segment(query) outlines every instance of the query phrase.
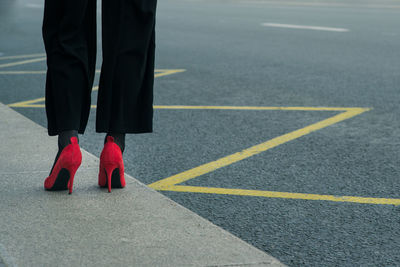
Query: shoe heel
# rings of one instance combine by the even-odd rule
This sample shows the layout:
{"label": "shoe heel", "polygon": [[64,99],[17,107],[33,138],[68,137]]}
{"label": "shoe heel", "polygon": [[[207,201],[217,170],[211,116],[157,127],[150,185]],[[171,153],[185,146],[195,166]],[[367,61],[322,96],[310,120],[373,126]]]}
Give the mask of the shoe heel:
{"label": "shoe heel", "polygon": [[[105,187],[107,183],[108,192],[111,192],[111,188],[121,188],[125,187],[124,168],[121,150],[119,146],[115,143],[113,137],[109,136],[108,137],[100,156],[100,166],[98,179],[98,183],[100,187]],[[113,173],[117,168],[119,171],[119,176],[114,175],[113,177]]]}
{"label": "shoe heel", "polygon": [[73,183],[76,172],[79,166],[75,166],[69,170],[70,174],[70,178],[68,182],[68,186],[69,194],[72,194],[73,188]]}
{"label": "shoe heel", "polygon": [[107,166],[105,166],[104,170],[106,174],[107,180],[108,190],[109,194],[111,192],[112,182],[112,175],[113,171],[118,167],[111,165]]}

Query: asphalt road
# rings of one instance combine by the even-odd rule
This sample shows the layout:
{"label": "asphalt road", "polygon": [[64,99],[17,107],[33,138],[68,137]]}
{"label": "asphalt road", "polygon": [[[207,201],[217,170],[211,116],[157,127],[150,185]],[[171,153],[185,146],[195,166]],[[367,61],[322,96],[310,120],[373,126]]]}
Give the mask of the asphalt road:
{"label": "asphalt road", "polygon": [[[356,203],[351,201],[309,200],[307,196],[347,196],[373,198],[372,202],[379,198],[400,199],[400,119],[400,2],[387,0],[268,1],[258,0],[163,0],[158,3],[156,38],[156,69],[182,69],[186,71],[155,78],[155,104],[169,106],[155,109],[154,133],[128,136],[124,157],[127,172],[144,183],[149,184],[208,163],[337,115],[340,111],[273,110],[175,109],[170,105],[201,106],[303,107],[358,107],[371,109],[359,115],[348,118],[223,167],[207,171],[179,184],[197,188],[226,188],[279,192],[274,196],[256,196],[223,194],[209,191],[205,193],[186,192],[160,191],[167,196],[290,266],[400,266],[400,206]],[[4,65],[30,59],[4,58],[11,56],[44,53],[41,36],[42,0],[1,0],[0,5],[0,101],[7,104],[36,99],[44,97],[45,74],[11,74],[10,71],[44,71],[45,65],[43,61],[17,65]],[[80,138],[82,147],[99,156],[104,136],[94,132],[95,113],[93,108],[86,134]],[[13,107],[18,112],[46,127],[45,109],[39,107]],[[346,29],[346,31],[320,30],[263,26],[263,23],[302,25]],[[305,194],[293,199],[286,199],[282,192]],[[99,48],[98,68],[102,62]],[[93,91],[93,105],[98,95]]]}

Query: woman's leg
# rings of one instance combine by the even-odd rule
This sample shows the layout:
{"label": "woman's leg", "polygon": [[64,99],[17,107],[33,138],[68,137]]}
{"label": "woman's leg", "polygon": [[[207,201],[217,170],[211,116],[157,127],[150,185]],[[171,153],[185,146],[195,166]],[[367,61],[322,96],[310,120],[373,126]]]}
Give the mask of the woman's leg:
{"label": "woman's leg", "polygon": [[[53,171],[64,148],[71,143],[71,137],[76,137],[85,130],[90,110],[90,95],[95,71],[96,53],[96,0],[45,0],[45,6],[42,31],[47,58],[46,95],[46,110],[48,125],[48,134],[52,136],[58,135],[58,151],[50,175]],[[65,189],[66,184],[55,186],[56,189]],[[56,172],[57,178],[63,180],[62,174]],[[70,173],[68,179],[74,175]],[[54,182],[54,177],[49,180]]]}
{"label": "woman's leg", "polygon": [[47,57],[46,98],[46,111],[48,122],[48,132],[51,136],[59,134],[66,131],[79,131],[79,133],[83,133],[85,129],[90,111],[90,96],[95,72],[96,52],[96,0],[45,0],[45,7],[42,31]]}
{"label": "woman's leg", "polygon": [[152,132],[153,104],[154,63],[155,43],[155,34],[156,0],[102,0],[102,27],[103,61],[101,73],[97,106],[96,131],[112,134],[139,133]]}

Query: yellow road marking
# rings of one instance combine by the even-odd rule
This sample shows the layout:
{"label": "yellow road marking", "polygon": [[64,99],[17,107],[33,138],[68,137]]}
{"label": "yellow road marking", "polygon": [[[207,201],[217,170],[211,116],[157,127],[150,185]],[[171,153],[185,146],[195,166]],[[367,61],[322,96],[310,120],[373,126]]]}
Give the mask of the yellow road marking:
{"label": "yellow road marking", "polygon": [[[180,173],[150,184],[149,187],[158,190],[164,189],[189,180],[213,171],[258,154],[308,134],[334,124],[345,120],[370,110],[366,108],[341,108],[346,111],[329,118],[305,127],[280,136],[260,144],[251,147],[239,152],[232,154],[211,162]],[[322,111],[330,108],[321,108]],[[305,108],[303,109],[295,109],[298,110],[304,110],[309,108]]]}
{"label": "yellow road marking", "polygon": [[223,188],[217,188],[194,186],[183,186],[179,185],[177,186],[170,186],[172,187],[157,189],[160,190],[167,191],[200,193],[213,194],[233,195],[244,196],[253,196],[271,198],[295,199],[306,200],[318,200],[323,201],[344,202],[348,202],[364,204],[396,205],[400,205],[400,199],[390,198],[376,198],[366,197],[344,196],[325,195],[283,192],[270,191],[254,190],[233,189]]}
{"label": "yellow road marking", "polygon": [[253,196],[273,198],[313,200],[340,202],[346,202],[366,204],[393,205],[400,205],[400,199],[390,198],[378,198],[350,196],[341,196],[299,193],[282,192],[259,190],[233,189],[227,188],[219,188],[195,186],[184,186],[179,184],[192,179],[250,157],[313,132],[337,123],[346,120],[370,110],[369,108],[312,107],[248,107],[222,106],[158,106],[159,108],[196,109],[227,109],[232,110],[236,109],[243,110],[290,110],[313,111],[345,111],[332,117],[275,138],[260,144],[209,163],[204,164],[194,168],[166,178],[148,185],[150,187],[156,190],[165,191],[186,192],[199,193],[247,196]]}
{"label": "yellow road marking", "polygon": [[[29,71],[26,70],[22,71],[0,71],[0,74],[3,75],[14,75],[33,74],[46,74],[46,70],[38,71]],[[186,71],[184,70],[186,69],[174,69],[168,70],[160,69],[156,69],[155,72],[155,77],[159,77],[173,74]],[[100,73],[102,71],[98,69],[97,71],[96,69],[96,73]],[[11,63],[9,64],[13,64],[15,63]],[[27,63],[22,63],[25,64]]]}
{"label": "yellow road marking", "polygon": [[183,72],[186,70],[184,69],[157,69],[154,71],[159,73],[155,74],[155,77],[159,77],[173,74]]}
{"label": "yellow road marking", "polygon": [[43,105],[34,104],[40,102],[45,101],[45,97],[41,97],[43,98],[39,98],[31,100],[19,102],[7,105],[10,107],[43,107],[45,106]]}
{"label": "yellow road marking", "polygon": [[0,57],[0,61],[1,60],[15,59],[26,58],[39,57],[43,57],[47,55],[43,53],[41,54],[34,54],[22,55],[12,56],[8,56]]}
{"label": "yellow road marking", "polygon": [[[43,108],[46,106],[43,104],[36,104],[45,101],[45,98],[38,98],[31,100],[25,101],[9,104],[8,106],[12,107],[25,108]],[[159,72],[154,75],[155,78],[159,77],[169,75],[176,73],[183,72],[186,70],[184,69],[156,69],[155,72]],[[91,91],[98,91],[99,86],[94,86]],[[96,105],[91,105],[91,108],[96,108]],[[0,72],[0,74],[1,74],[5,72]],[[15,75],[18,72],[14,72]]]}
{"label": "yellow road marking", "polygon": [[43,58],[38,58],[27,60],[19,61],[10,63],[0,64],[0,68],[2,68],[14,66],[25,64],[31,63],[38,62],[46,60],[46,57],[41,57]]}
{"label": "yellow road marking", "polygon": [[[39,98],[31,100],[19,102],[7,105],[10,107],[22,107],[27,108],[25,107],[36,108],[43,108],[46,106],[43,104],[35,104],[37,103],[45,101],[45,97],[41,97],[43,98]],[[98,88],[98,86],[94,86],[92,90],[97,90]]]}

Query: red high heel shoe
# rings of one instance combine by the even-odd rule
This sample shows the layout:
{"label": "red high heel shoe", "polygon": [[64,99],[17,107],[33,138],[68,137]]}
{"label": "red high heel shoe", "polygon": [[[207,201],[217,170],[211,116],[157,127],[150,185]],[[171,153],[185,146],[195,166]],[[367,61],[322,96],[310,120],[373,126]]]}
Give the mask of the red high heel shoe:
{"label": "red high heel shoe", "polygon": [[49,177],[45,178],[44,186],[46,190],[54,191],[61,190],[69,190],[69,194],[72,193],[74,177],[77,170],[81,164],[82,156],[78,142],[77,137],[71,137],[70,141],[71,143],[64,148],[61,153]]}
{"label": "red high heel shoe", "polygon": [[114,141],[114,139],[112,136],[108,136],[100,157],[100,161],[99,176],[98,183],[100,187],[108,187],[108,192],[111,192],[111,188],[122,188],[126,186],[124,175],[124,167],[121,149]]}

